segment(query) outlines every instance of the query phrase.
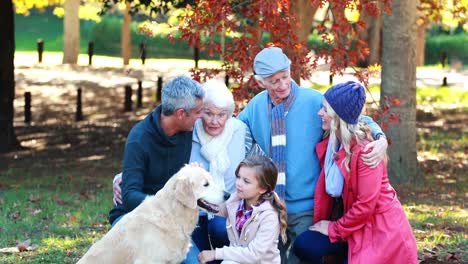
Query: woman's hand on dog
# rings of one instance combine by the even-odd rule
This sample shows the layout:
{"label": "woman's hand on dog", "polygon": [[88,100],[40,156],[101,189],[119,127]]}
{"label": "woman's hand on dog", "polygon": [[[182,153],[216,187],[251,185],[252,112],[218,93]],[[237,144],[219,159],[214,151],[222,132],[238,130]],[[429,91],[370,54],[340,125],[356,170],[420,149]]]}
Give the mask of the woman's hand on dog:
{"label": "woman's hand on dog", "polygon": [[120,204],[122,204],[121,187],[122,178],[121,176],[117,178],[113,181],[113,202],[115,205]]}
{"label": "woman's hand on dog", "polygon": [[207,262],[214,261],[215,259],[215,250],[203,250],[198,256],[198,261],[203,264]]}

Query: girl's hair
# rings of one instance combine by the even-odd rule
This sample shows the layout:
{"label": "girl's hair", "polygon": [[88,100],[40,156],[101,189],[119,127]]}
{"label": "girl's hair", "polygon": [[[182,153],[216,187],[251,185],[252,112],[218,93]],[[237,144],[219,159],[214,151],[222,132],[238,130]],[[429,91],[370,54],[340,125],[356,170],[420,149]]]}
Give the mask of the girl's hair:
{"label": "girl's hair", "polygon": [[285,243],[287,239],[286,235],[287,221],[287,217],[286,206],[285,204],[274,191],[276,184],[278,175],[278,171],[275,165],[271,159],[267,157],[263,156],[253,156],[245,158],[243,161],[242,160],[236,169],[235,173],[237,176],[241,167],[246,167],[250,168],[255,169],[255,175],[260,187],[268,190],[260,196],[260,201],[269,201],[279,214],[280,230],[280,234],[283,242]]}
{"label": "girl's hair", "polygon": [[350,124],[341,119],[335,112],[332,107],[327,107],[327,114],[332,117],[331,123],[330,134],[330,139],[333,146],[333,151],[335,152],[338,143],[337,138],[337,133],[339,133],[340,137],[341,144],[345,150],[346,156],[343,162],[348,173],[350,170],[349,164],[351,159],[352,153],[350,147],[351,142],[353,138],[356,139],[357,143],[361,144],[365,141],[373,141],[371,129],[364,121],[360,121],[356,124]]}

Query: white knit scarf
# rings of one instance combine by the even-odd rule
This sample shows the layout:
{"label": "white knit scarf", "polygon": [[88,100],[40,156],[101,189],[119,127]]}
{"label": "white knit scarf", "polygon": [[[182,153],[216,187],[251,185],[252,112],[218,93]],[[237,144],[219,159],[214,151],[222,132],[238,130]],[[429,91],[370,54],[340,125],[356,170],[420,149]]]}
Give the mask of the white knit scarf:
{"label": "white knit scarf", "polygon": [[227,150],[228,145],[231,140],[235,130],[235,124],[230,117],[226,122],[225,126],[221,134],[215,137],[211,136],[205,132],[201,119],[198,119],[195,123],[195,127],[197,131],[197,135],[201,146],[201,155],[208,161],[210,165],[209,172],[213,177],[214,181],[220,188],[225,189],[224,180],[225,173],[229,169],[230,165],[230,161],[229,156]]}

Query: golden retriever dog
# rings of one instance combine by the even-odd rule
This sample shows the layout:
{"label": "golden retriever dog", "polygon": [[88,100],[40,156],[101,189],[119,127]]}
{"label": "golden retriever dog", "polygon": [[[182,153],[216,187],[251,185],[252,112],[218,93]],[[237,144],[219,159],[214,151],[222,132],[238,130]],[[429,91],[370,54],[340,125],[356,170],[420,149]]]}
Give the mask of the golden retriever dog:
{"label": "golden retriever dog", "polygon": [[191,234],[196,226],[198,219],[198,212],[199,208],[211,213],[217,213],[218,209],[217,205],[226,200],[223,190],[214,183],[210,174],[203,168],[191,165],[186,165],[169,180],[161,190],[154,195],[147,198],[131,212],[127,214],[102,238],[94,244],[78,262],[78,264],[97,263],[110,263],[114,264],[123,263],[179,263],[184,260],[191,245]]}

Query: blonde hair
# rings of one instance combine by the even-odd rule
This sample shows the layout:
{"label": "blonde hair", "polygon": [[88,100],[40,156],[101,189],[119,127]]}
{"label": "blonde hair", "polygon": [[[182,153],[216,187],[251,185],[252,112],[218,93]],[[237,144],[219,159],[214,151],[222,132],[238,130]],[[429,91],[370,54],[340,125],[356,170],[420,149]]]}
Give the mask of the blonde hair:
{"label": "blonde hair", "polygon": [[345,150],[346,156],[343,162],[346,169],[349,173],[350,169],[349,164],[351,160],[352,153],[350,147],[352,139],[355,139],[360,146],[365,140],[373,141],[371,129],[367,124],[360,120],[357,124],[350,124],[341,119],[331,107],[327,107],[327,114],[331,117],[330,134],[330,140],[333,147],[334,154],[336,154],[336,149],[338,144],[337,133],[340,137],[340,141],[343,148]]}

